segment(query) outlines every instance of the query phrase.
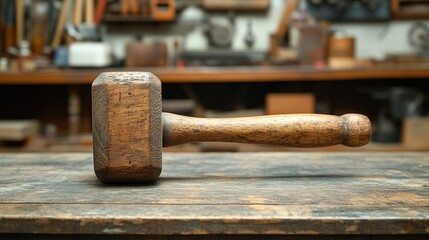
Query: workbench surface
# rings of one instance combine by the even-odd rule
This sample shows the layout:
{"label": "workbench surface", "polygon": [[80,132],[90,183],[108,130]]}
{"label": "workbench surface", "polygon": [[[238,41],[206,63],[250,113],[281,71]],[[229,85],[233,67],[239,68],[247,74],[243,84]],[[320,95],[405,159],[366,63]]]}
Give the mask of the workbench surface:
{"label": "workbench surface", "polygon": [[0,154],[0,233],[85,234],[146,234],[150,235],[199,234],[272,234],[301,235],[324,234],[332,235],[357,234],[429,234],[429,154],[419,153],[197,153],[170,153],[163,156],[163,172],[157,184],[137,185],[104,185],[98,181],[93,171],[91,154]]}

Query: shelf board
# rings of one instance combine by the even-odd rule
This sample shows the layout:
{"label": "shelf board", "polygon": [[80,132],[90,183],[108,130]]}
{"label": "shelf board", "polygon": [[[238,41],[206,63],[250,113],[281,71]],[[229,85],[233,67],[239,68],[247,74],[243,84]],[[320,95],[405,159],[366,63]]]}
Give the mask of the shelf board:
{"label": "shelf board", "polygon": [[417,12],[403,11],[400,11],[392,13],[392,17],[391,18],[395,20],[425,20],[429,19],[429,13],[425,12]]}
{"label": "shelf board", "polygon": [[236,67],[196,67],[176,68],[172,67],[156,68],[113,68],[91,69],[59,69],[41,70],[32,72],[10,73],[0,72],[0,84],[18,85],[20,84],[49,85],[54,85],[91,84],[98,75],[103,72],[114,71],[146,71],[154,73],[164,83],[197,83],[230,82],[270,82],[293,81],[336,81],[359,80],[379,80],[402,79],[406,80],[417,79],[429,79],[429,64],[383,64],[382,66],[353,68],[347,69],[318,69],[313,67],[293,66],[258,66]]}

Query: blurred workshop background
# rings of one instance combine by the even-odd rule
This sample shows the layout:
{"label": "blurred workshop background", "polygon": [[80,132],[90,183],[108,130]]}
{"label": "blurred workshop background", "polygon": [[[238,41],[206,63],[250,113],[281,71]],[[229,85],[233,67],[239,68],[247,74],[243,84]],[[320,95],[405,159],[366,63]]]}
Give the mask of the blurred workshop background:
{"label": "blurred workshop background", "polygon": [[51,152],[92,151],[91,122],[91,82],[103,71],[150,71],[162,80],[163,96],[163,111],[198,117],[234,117],[273,114],[306,113],[341,114],[354,112],[368,115],[373,125],[373,136],[370,144],[361,148],[336,146],[319,149],[301,149],[244,144],[222,143],[194,143],[163,149],[172,151],[429,151],[428,87],[429,73],[429,1],[423,0],[94,0],[0,0],[0,7],[0,152]]}

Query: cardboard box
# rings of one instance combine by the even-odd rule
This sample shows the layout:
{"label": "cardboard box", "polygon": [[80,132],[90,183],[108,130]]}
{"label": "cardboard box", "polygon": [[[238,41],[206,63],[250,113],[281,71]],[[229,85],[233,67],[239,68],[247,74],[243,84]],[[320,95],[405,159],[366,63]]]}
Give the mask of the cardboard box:
{"label": "cardboard box", "polygon": [[429,144],[429,117],[408,117],[403,120],[402,141],[403,144],[417,145],[424,144]]}
{"label": "cardboard box", "polygon": [[315,113],[315,95],[308,93],[271,93],[266,95],[266,114],[284,114],[305,113]]}
{"label": "cardboard box", "polygon": [[31,136],[37,135],[39,132],[39,122],[36,120],[1,120],[0,123],[0,141],[22,141]]}

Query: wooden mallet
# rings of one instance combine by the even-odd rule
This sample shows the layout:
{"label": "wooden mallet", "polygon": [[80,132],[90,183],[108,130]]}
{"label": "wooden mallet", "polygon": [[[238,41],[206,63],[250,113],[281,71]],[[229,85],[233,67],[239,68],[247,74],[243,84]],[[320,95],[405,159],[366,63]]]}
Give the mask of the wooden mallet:
{"label": "wooden mallet", "polygon": [[161,101],[161,82],[154,74],[145,72],[107,72],[99,75],[92,85],[92,105],[94,153],[94,166],[97,177],[104,183],[125,182],[153,182],[157,180],[161,172],[162,164],[161,148],[188,142],[207,141],[215,141],[282,145],[292,147],[320,147],[338,144],[342,144],[353,147],[365,145],[369,142],[371,134],[371,123],[367,117],[359,114],[347,114],[339,117],[330,115],[312,114],[294,114],[222,119],[206,119],[181,116],[169,113],[162,113]]}

